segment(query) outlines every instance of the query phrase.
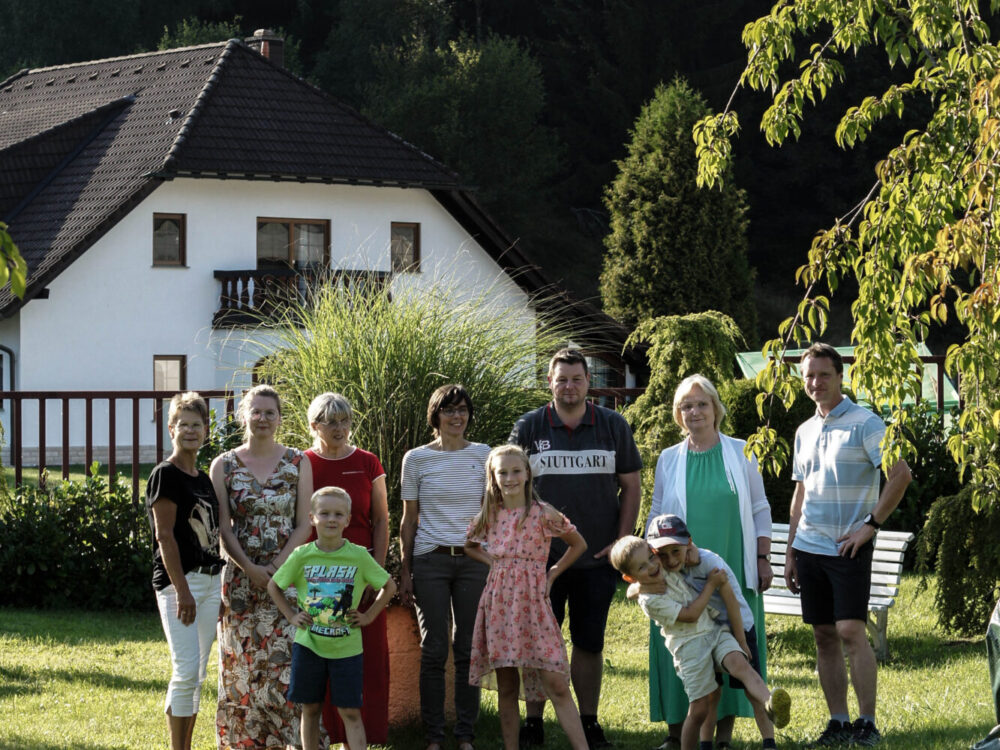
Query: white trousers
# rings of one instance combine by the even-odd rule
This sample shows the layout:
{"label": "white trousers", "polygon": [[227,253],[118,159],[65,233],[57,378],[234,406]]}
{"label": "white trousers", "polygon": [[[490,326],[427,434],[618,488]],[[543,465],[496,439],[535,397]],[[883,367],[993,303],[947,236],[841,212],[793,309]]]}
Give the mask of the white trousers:
{"label": "white trousers", "polygon": [[192,716],[198,713],[202,685],[207,675],[207,665],[215,638],[221,595],[221,576],[190,572],[185,576],[196,603],[196,619],[191,625],[183,625],[177,615],[177,599],[175,587],[171,584],[156,594],[161,620],[171,653],[172,672],[165,703],[165,710],[178,717]]}

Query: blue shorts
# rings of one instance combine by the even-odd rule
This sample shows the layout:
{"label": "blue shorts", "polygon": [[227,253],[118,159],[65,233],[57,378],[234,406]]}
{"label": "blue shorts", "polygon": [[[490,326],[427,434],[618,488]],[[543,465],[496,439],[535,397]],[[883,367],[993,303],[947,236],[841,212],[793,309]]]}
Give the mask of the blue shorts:
{"label": "blue shorts", "polygon": [[561,626],[565,615],[567,600],[569,605],[569,621],[570,639],[573,645],[591,653],[599,653],[603,650],[606,625],[609,609],[621,577],[608,563],[598,567],[583,569],[570,569],[560,575],[553,584],[550,596],[554,614]]}
{"label": "blue shorts", "polygon": [[309,704],[323,703],[326,697],[328,684],[330,691],[330,702],[333,706],[341,708],[360,708],[362,704],[363,674],[363,654],[337,659],[319,656],[309,648],[297,643],[293,643],[291,677],[286,697],[291,702]]}

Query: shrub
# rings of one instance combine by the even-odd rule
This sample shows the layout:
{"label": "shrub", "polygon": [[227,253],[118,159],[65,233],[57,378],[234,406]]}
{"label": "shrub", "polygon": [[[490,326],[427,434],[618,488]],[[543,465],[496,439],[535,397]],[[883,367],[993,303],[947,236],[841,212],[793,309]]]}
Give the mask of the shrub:
{"label": "shrub", "polygon": [[985,628],[997,599],[997,583],[1000,576],[1000,512],[996,504],[990,504],[977,512],[973,504],[974,489],[970,484],[954,495],[937,500],[932,506],[918,544],[918,563],[925,571],[934,570],[938,578],[935,605],[941,625],[947,630],[968,636],[981,634]]}
{"label": "shrub", "polygon": [[106,478],[91,477],[82,482],[63,481],[45,490],[23,485],[9,499],[0,516],[0,601],[9,606],[130,610],[155,608],[151,586],[151,533],[143,504],[132,504],[130,486],[122,480],[110,486]]}

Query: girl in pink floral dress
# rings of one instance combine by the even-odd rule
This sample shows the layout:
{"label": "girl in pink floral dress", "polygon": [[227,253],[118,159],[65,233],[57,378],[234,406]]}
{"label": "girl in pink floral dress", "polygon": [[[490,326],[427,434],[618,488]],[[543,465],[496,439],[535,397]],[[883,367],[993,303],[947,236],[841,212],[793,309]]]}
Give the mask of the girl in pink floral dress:
{"label": "girl in pink floral dress", "polygon": [[[487,484],[482,509],[469,526],[465,553],[491,567],[479,604],[473,636],[469,683],[498,691],[498,707],[505,750],[518,750],[519,700],[550,700],[574,750],[588,750],[578,710],[569,689],[569,667],[564,641],[548,597],[552,582],[582,554],[587,544],[566,517],[551,506],[540,501],[534,493],[528,458],[519,446],[507,445],[493,449],[486,462]],[[546,571],[551,537],[558,537],[568,544],[567,551],[557,563]]]}

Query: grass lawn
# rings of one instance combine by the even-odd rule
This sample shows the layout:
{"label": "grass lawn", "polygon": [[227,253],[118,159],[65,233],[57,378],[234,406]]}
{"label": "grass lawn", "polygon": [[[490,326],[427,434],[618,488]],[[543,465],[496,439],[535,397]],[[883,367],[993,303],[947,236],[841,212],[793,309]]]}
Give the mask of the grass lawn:
{"label": "grass lawn", "polygon": [[[22,484],[38,487],[39,476],[38,467],[22,467]],[[69,480],[82,483],[87,477],[85,464],[70,464],[69,469]],[[116,467],[116,477],[131,484],[132,470],[132,463],[119,463]],[[62,481],[62,466],[58,464],[46,466],[49,485]],[[144,493],[147,478],[156,464],[149,463],[140,465],[139,469],[140,485],[140,492]],[[15,486],[15,474],[13,466],[2,466],[7,487],[12,490]],[[99,465],[99,475],[106,478],[108,474],[108,466],[105,462]]]}
{"label": "grass lawn", "polygon": [[[156,614],[46,612],[0,608],[0,747],[11,750],[167,748],[162,706],[169,673],[169,657]],[[995,722],[983,640],[950,640],[936,626],[931,591],[918,591],[918,577],[905,577],[901,595],[889,618],[890,662],[879,671],[879,722],[887,748],[965,748],[982,737]],[[617,601],[609,623],[601,718],[609,737],[623,750],[646,750],[660,743],[665,727],[648,723],[647,672],[647,624],[637,607]],[[825,727],[826,712],[814,670],[814,649],[809,631],[793,617],[772,617],[767,624],[771,683],[785,686],[793,696],[792,723],[778,735],[779,747],[801,747]],[[204,750],[215,748],[213,729],[217,671],[213,658],[203,698],[203,711],[195,733],[195,747]],[[494,695],[485,691],[477,747],[492,750],[501,747]],[[390,747],[399,750],[422,749],[422,731],[415,727],[392,732]],[[737,721],[735,748],[760,747],[752,719]],[[568,748],[549,706],[546,726],[547,748]]]}

